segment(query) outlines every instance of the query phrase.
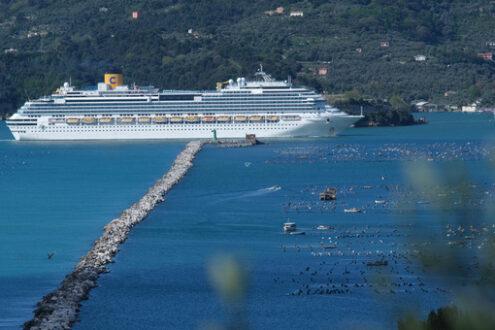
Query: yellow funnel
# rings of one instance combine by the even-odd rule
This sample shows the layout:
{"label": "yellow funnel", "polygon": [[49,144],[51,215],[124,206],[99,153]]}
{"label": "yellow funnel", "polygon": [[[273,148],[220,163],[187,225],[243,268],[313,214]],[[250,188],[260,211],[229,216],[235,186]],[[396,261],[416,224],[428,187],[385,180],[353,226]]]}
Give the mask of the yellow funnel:
{"label": "yellow funnel", "polygon": [[113,89],[118,86],[124,85],[123,84],[123,75],[121,74],[105,74],[105,83],[111,87]]}

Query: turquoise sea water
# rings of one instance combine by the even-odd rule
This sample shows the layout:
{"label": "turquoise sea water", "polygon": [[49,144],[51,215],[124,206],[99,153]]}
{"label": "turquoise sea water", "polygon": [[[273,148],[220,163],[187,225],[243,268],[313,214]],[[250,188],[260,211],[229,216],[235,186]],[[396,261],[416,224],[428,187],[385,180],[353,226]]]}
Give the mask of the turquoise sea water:
{"label": "turquoise sea water", "polygon": [[[213,289],[208,276],[208,264],[219,255],[232,255],[247,267],[249,284],[244,314],[251,329],[345,328],[349,327],[394,328],[401,311],[400,306],[409,306],[424,316],[429,310],[450,302],[451,293],[438,290],[437,279],[426,276],[400,256],[391,258],[387,253],[405,240],[408,224],[418,220],[433,233],[442,231],[432,211],[425,208],[419,216],[398,216],[394,205],[373,204],[375,200],[393,201],[396,196],[389,188],[408,184],[403,165],[418,157],[443,167],[462,159],[471,172],[481,176],[486,172],[484,150],[492,139],[494,124],[487,115],[431,114],[429,125],[407,127],[351,129],[335,139],[306,139],[271,141],[255,148],[225,149],[208,146],[199,154],[192,169],[145,221],[135,227],[110,268],[111,272],[101,277],[89,300],[84,302],[75,329],[199,328],[229,319],[224,306]],[[0,283],[0,327],[16,327],[31,317],[33,306],[42,296],[55,288],[101,232],[101,227],[141,196],[148,187],[167,170],[186,142],[41,143],[8,141],[4,123],[0,123],[0,144]],[[411,289],[395,288],[396,293],[376,293],[364,284],[374,276],[362,260],[379,260],[384,255],[394,263],[390,268],[397,283],[412,283]],[[339,200],[335,204],[319,202],[317,194],[326,186],[338,187]],[[282,224],[290,219],[307,235],[290,236],[282,234]],[[365,213],[344,213],[351,207],[366,209]],[[333,226],[331,231],[319,231],[313,228],[318,225]],[[339,248],[324,251],[321,244]],[[365,229],[368,237],[355,237]],[[357,256],[356,251],[374,253]],[[52,259],[46,258],[50,252],[56,252]]]}

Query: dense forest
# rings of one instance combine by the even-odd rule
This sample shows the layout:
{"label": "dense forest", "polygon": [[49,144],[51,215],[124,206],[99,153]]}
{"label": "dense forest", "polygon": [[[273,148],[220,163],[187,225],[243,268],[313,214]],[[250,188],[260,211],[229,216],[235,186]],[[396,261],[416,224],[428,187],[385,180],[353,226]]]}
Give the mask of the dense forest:
{"label": "dense forest", "polygon": [[[301,1],[279,0],[195,0],[1,0],[0,8],[0,112],[12,112],[28,98],[33,98],[50,93],[70,78],[74,86],[96,85],[105,72],[118,71],[124,74],[126,83],[149,84],[168,89],[214,89],[216,82],[239,76],[252,76],[260,62],[275,78],[284,79],[290,75],[295,82],[329,94],[337,94],[354,90],[370,99],[388,99],[395,95],[408,102],[417,99],[425,99],[444,104],[462,104],[479,100],[486,105],[495,105],[495,63],[480,57],[477,53],[489,53],[495,45],[495,4],[489,1],[435,0],[311,0]],[[304,16],[292,17],[290,11],[302,11]],[[416,55],[424,55],[424,61],[415,60]],[[283,6],[282,14],[274,11]],[[137,18],[132,17],[133,12],[139,13]]]}

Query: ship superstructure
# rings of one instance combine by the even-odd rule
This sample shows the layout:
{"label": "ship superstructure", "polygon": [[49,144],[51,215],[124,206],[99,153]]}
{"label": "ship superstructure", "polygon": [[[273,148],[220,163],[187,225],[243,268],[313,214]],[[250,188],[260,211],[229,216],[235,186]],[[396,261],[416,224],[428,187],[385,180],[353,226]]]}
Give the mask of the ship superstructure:
{"label": "ship superstructure", "polygon": [[258,137],[294,137],[333,136],[358,120],[361,116],[351,116],[327,105],[324,97],[306,88],[293,86],[289,81],[275,81],[261,69],[256,74],[262,79],[255,81],[247,81],[244,77],[217,84],[217,91],[201,91],[159,90],[153,87],[123,86],[121,75],[109,74],[105,75],[105,83],[99,83],[95,89],[77,90],[67,82],[51,96],[27,102],[6,122],[16,140],[90,140],[113,139],[185,139],[210,138],[214,129],[218,138],[242,138],[249,134],[254,134]]}

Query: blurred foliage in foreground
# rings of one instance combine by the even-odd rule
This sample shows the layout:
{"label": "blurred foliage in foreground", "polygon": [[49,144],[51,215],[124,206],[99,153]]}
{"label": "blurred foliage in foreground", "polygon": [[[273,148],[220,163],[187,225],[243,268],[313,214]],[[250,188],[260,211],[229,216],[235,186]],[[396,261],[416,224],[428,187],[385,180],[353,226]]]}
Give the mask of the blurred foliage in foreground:
{"label": "blurred foliage in foreground", "polygon": [[454,296],[454,305],[431,311],[426,321],[421,321],[413,316],[408,316],[398,323],[399,330],[426,329],[495,329],[495,257],[495,237],[493,216],[495,208],[492,201],[486,199],[483,187],[493,187],[494,178],[493,173],[489,176],[473,172],[473,169],[467,169],[470,164],[460,163],[441,164],[437,169],[430,165],[414,163],[407,168],[406,172],[417,193],[423,195],[425,199],[431,202],[440,222],[445,229],[445,237],[435,237],[437,233],[429,232],[426,224],[416,238],[429,241],[419,249],[420,261],[426,271],[440,279],[446,286],[451,288]]}

